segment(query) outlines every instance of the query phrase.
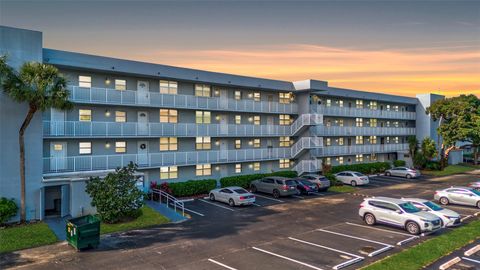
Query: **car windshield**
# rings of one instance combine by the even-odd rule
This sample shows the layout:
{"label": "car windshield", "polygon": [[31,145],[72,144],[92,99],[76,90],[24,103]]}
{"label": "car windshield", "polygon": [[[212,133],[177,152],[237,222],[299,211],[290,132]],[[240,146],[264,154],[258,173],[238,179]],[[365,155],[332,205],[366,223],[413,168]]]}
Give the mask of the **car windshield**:
{"label": "car windshield", "polygon": [[471,189],[470,191],[478,196],[480,196],[480,191],[475,189]]}
{"label": "car windshield", "polygon": [[352,174],[356,175],[354,176],[365,176],[361,173],[356,172]]}
{"label": "car windshield", "polygon": [[234,189],[235,192],[239,194],[244,194],[248,193],[248,191],[244,189]]}
{"label": "car windshield", "polygon": [[416,213],[422,211],[416,207],[411,203],[407,202],[409,203],[403,203],[398,205],[406,212],[409,213]]}
{"label": "car windshield", "polygon": [[296,185],[296,181],[294,180],[287,180],[286,179],[285,184],[290,186],[295,185]]}
{"label": "car windshield", "polygon": [[434,211],[439,211],[443,210],[443,208],[437,204],[433,202],[429,201],[428,201],[424,203],[425,205]]}
{"label": "car windshield", "polygon": [[310,181],[306,180],[299,180],[299,182],[305,185],[311,185],[312,183]]}

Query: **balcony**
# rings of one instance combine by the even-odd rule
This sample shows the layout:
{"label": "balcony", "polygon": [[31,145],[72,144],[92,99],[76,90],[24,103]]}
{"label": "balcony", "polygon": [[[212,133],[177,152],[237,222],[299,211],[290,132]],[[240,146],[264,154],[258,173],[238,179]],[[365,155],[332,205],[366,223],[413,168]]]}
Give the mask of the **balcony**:
{"label": "balcony", "polygon": [[312,125],[321,124],[321,116],[314,114],[304,114],[290,125],[254,125],[218,124],[175,123],[149,123],[127,122],[93,122],[71,121],[43,121],[43,135],[48,138],[65,137],[91,137],[95,138],[118,137],[159,137],[164,136],[187,137],[207,136],[214,137],[254,137],[277,136],[293,136],[304,127]]}
{"label": "balcony", "polygon": [[311,132],[318,136],[407,136],[416,134],[416,129],[407,127],[370,127],[338,126],[328,126],[318,125],[311,128]]}
{"label": "balcony", "polygon": [[121,91],[113,89],[103,88],[85,88],[77,86],[69,86],[70,94],[70,100],[78,103],[99,104],[126,105],[152,107],[166,108],[189,109],[227,111],[256,112],[265,113],[293,114],[297,114],[297,104],[282,104],[277,102],[245,100],[238,100],[222,97],[200,97],[192,95],[179,95],[163,94],[156,92],[142,92],[129,90]]}
{"label": "balcony", "polygon": [[274,160],[286,158],[290,158],[291,154],[291,148],[265,148],[261,149],[230,150],[220,151],[202,151],[180,152],[172,152],[141,154],[109,155],[103,155],[73,156],[61,158],[43,158],[43,174],[74,172],[102,170],[109,170],[128,165],[131,162],[138,164],[139,168],[157,168],[161,166],[184,166],[200,164],[212,164],[259,161]]}
{"label": "balcony", "polygon": [[382,153],[388,153],[402,151],[408,151],[408,144],[373,144],[371,145],[362,145],[340,146],[329,146],[321,148],[311,150],[312,155],[317,157],[340,156],[361,154]]}
{"label": "balcony", "polygon": [[300,175],[304,173],[314,173],[318,172],[322,170],[322,161],[319,159],[313,159],[309,160],[301,160],[294,166],[293,170],[295,171]]}
{"label": "balcony", "polygon": [[416,119],[416,112],[400,111],[375,110],[363,108],[363,109],[344,107],[334,106],[314,105],[314,104],[310,106],[314,112],[330,116],[356,117],[369,118],[382,118],[393,119],[412,120]]}

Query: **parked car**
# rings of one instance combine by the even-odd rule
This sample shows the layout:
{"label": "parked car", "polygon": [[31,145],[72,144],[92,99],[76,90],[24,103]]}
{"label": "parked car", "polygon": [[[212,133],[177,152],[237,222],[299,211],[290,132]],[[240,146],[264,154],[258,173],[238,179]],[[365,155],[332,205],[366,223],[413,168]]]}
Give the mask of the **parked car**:
{"label": "parked car", "polygon": [[234,186],[229,187],[214,189],[210,191],[209,196],[210,200],[214,201],[218,201],[222,202],[227,203],[231,206],[242,205],[250,205],[255,203],[255,195],[240,187]]}
{"label": "parked car", "polygon": [[461,219],[460,215],[456,212],[452,210],[444,208],[434,202],[428,200],[416,198],[403,198],[401,199],[412,203],[416,207],[422,210],[433,214],[440,218],[442,227],[448,227],[457,226],[461,224]]}
{"label": "parked car", "polygon": [[403,200],[385,197],[374,197],[365,199],[360,205],[359,214],[366,224],[372,226],[378,223],[381,223],[392,226],[401,227],[410,233],[415,235],[424,232],[433,232],[441,228],[441,222],[439,218],[431,213],[420,210],[411,203]]}
{"label": "parked car", "polygon": [[441,190],[438,190],[435,192],[434,199],[438,201],[443,205],[452,204],[456,204],[480,207],[480,191],[473,188],[467,187],[452,187]]}
{"label": "parked car", "polygon": [[309,181],[317,185],[317,190],[320,191],[327,191],[330,186],[331,185],[330,180],[325,177],[325,176],[313,174],[307,174],[303,175],[296,179],[304,179]]}
{"label": "parked car", "polygon": [[252,181],[250,188],[251,187],[252,192],[262,192],[266,193],[271,194],[276,198],[283,196],[289,196],[298,194],[297,187],[297,183],[293,179],[282,177],[278,177],[275,176],[271,177],[267,177],[257,180]]}
{"label": "parked car", "polygon": [[318,191],[318,189],[317,185],[307,180],[303,179],[297,179],[293,180],[296,181],[297,185],[298,192],[301,194],[305,194],[308,195]]}
{"label": "parked car", "polygon": [[412,169],[405,167],[396,167],[385,171],[385,175],[388,176],[398,176],[408,178],[406,179],[417,178],[421,176],[420,171],[413,169]]}
{"label": "parked car", "polygon": [[344,171],[336,174],[335,175],[336,179],[340,181],[345,184],[348,184],[352,186],[363,185],[365,185],[369,183],[369,177],[361,173],[352,171]]}
{"label": "parked car", "polygon": [[473,188],[477,190],[480,190],[480,181],[475,181],[477,182],[472,182],[468,184],[468,187]]}

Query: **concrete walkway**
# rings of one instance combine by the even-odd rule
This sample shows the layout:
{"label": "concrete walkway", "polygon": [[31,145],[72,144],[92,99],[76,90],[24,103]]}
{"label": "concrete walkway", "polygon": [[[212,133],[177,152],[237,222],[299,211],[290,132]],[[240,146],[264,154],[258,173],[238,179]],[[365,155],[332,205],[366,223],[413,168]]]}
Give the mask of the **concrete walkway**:
{"label": "concrete walkway", "polygon": [[164,216],[168,218],[172,223],[178,223],[186,220],[189,219],[183,216],[179,213],[170,208],[165,204],[147,200],[146,202],[145,200],[145,204]]}
{"label": "concrete walkway", "polygon": [[70,216],[66,216],[68,217],[46,217],[44,221],[54,233],[60,241],[66,240],[66,219],[70,218]]}

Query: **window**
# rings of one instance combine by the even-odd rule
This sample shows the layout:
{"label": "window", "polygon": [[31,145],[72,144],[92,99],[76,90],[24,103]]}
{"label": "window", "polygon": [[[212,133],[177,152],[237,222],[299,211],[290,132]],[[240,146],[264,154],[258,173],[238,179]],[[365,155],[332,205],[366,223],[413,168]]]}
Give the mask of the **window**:
{"label": "window", "polygon": [[195,96],[208,97],[212,96],[211,95],[210,92],[210,87],[209,85],[201,84],[196,84],[195,87]]}
{"label": "window", "polygon": [[363,118],[356,118],[356,127],[363,127]]}
{"label": "window", "polygon": [[327,99],[326,101],[326,105],[327,107],[331,107],[331,102],[332,104],[331,99]]}
{"label": "window", "polygon": [[177,123],[178,121],[178,112],[177,110],[167,109],[160,109],[160,123]]}
{"label": "window", "polygon": [[289,125],[291,124],[291,120],[290,115],[281,115],[283,114],[279,115],[279,124],[282,125]]}
{"label": "window", "polygon": [[120,79],[115,79],[115,88],[116,90],[120,90],[122,91],[126,90],[126,80]]}
{"label": "window", "polygon": [[210,124],[211,122],[211,112],[209,111],[196,111],[196,123],[199,124]]}
{"label": "window", "polygon": [[178,178],[178,167],[176,166],[166,166],[164,167],[160,167],[160,179],[174,179]]}
{"label": "window", "polygon": [[389,144],[390,142],[390,137],[387,136],[385,139],[385,143]]}
{"label": "window", "polygon": [[400,143],[399,142],[399,137],[393,137],[393,142],[396,144]]}
{"label": "window", "polygon": [[363,100],[356,100],[356,108],[362,109],[363,107]]}
{"label": "window", "polygon": [[377,108],[378,106],[376,101],[370,101],[370,102],[369,106],[371,110],[377,110]]}
{"label": "window", "polygon": [[199,150],[206,150],[211,149],[211,137],[196,137],[196,149]]}
{"label": "window", "polygon": [[326,146],[330,146],[331,144],[331,138],[326,138]]}
{"label": "window", "polygon": [[372,153],[370,157],[371,161],[376,161],[377,159],[377,155],[374,153]]}
{"label": "window", "polygon": [[377,142],[377,136],[370,136],[369,138],[370,144],[376,144]]}
{"label": "window", "polygon": [[357,154],[356,157],[356,162],[363,162],[363,154]]}
{"label": "window", "polygon": [[255,171],[259,171],[261,167],[260,162],[256,162],[254,163],[253,164],[253,170]]}
{"label": "window", "polygon": [[339,164],[344,164],[344,158],[342,157],[337,157],[337,159],[336,159]]}
{"label": "window", "polygon": [[63,149],[63,144],[54,144],[54,151],[62,151]]}
{"label": "window", "polygon": [[235,124],[241,124],[241,115],[235,115]]}
{"label": "window", "polygon": [[254,101],[260,101],[261,100],[261,96],[260,92],[255,92],[254,94],[253,92],[253,97]]}
{"label": "window", "polygon": [[370,119],[370,127],[377,127],[377,119]]}
{"label": "window", "polygon": [[343,100],[339,100],[338,103],[339,107],[343,107],[344,105],[344,104]]}
{"label": "window", "polygon": [[260,125],[261,121],[261,120],[260,116],[254,116],[253,119],[254,125]]}
{"label": "window", "polygon": [[279,93],[279,103],[283,104],[287,104],[291,103],[291,93]]}
{"label": "window", "polygon": [[282,147],[289,147],[290,145],[290,137],[286,136],[281,136],[279,139],[279,146]]}
{"label": "window", "polygon": [[240,139],[236,139],[235,142],[235,147],[234,145],[235,149],[240,149],[241,147],[241,140]]}
{"label": "window", "polygon": [[79,142],[79,154],[83,155],[84,154],[91,154],[91,142]]}
{"label": "window", "polygon": [[79,87],[91,88],[91,77],[89,76],[79,76]]}
{"label": "window", "polygon": [[175,81],[160,80],[160,93],[163,94],[177,94],[178,90],[178,83]]}
{"label": "window", "polygon": [[178,138],[176,137],[161,137],[159,140],[159,150],[162,151],[174,151],[178,150]]}
{"label": "window", "polygon": [[256,148],[260,148],[261,144],[261,140],[259,139],[254,139],[253,142],[253,147]]}
{"label": "window", "polygon": [[389,111],[391,110],[391,105],[387,104],[389,105],[386,105],[386,110]]}
{"label": "window", "polygon": [[241,91],[238,90],[234,92],[234,99],[237,100],[241,100],[242,96],[242,95]]}
{"label": "window", "polygon": [[356,144],[363,144],[363,136],[356,136]]}
{"label": "window", "polygon": [[327,165],[331,165],[331,158],[329,157],[328,156],[325,160],[325,164]]}
{"label": "window", "polygon": [[79,112],[79,121],[83,121],[90,122],[92,120],[91,111],[92,110],[84,109],[80,109]]}
{"label": "window", "polygon": [[242,164],[235,164],[235,173],[241,173],[242,169]]}
{"label": "window", "polygon": [[331,121],[329,118],[326,122],[326,127],[330,127],[331,125]]}
{"label": "window", "polygon": [[211,175],[211,164],[198,164],[200,165],[196,165],[196,176],[207,176]]}
{"label": "window", "polygon": [[390,121],[386,121],[386,127],[390,127]]}
{"label": "window", "polygon": [[394,121],[393,123],[394,127],[399,127],[399,121]]}
{"label": "window", "polygon": [[115,152],[118,153],[125,153],[126,151],[126,142],[124,141],[119,141],[115,142]]}
{"label": "window", "polygon": [[344,138],[342,137],[338,139],[338,144],[342,146],[344,145]]}
{"label": "window", "polygon": [[115,111],[115,122],[126,122],[126,112],[124,111]]}
{"label": "window", "polygon": [[344,125],[344,120],[342,119],[336,119],[335,122],[338,126],[343,127]]}
{"label": "window", "polygon": [[283,169],[285,168],[289,168],[290,166],[290,160],[288,159],[280,159],[279,162],[279,168]]}
{"label": "window", "polygon": [[393,108],[393,110],[398,112],[399,110],[399,106],[398,105],[394,105]]}

